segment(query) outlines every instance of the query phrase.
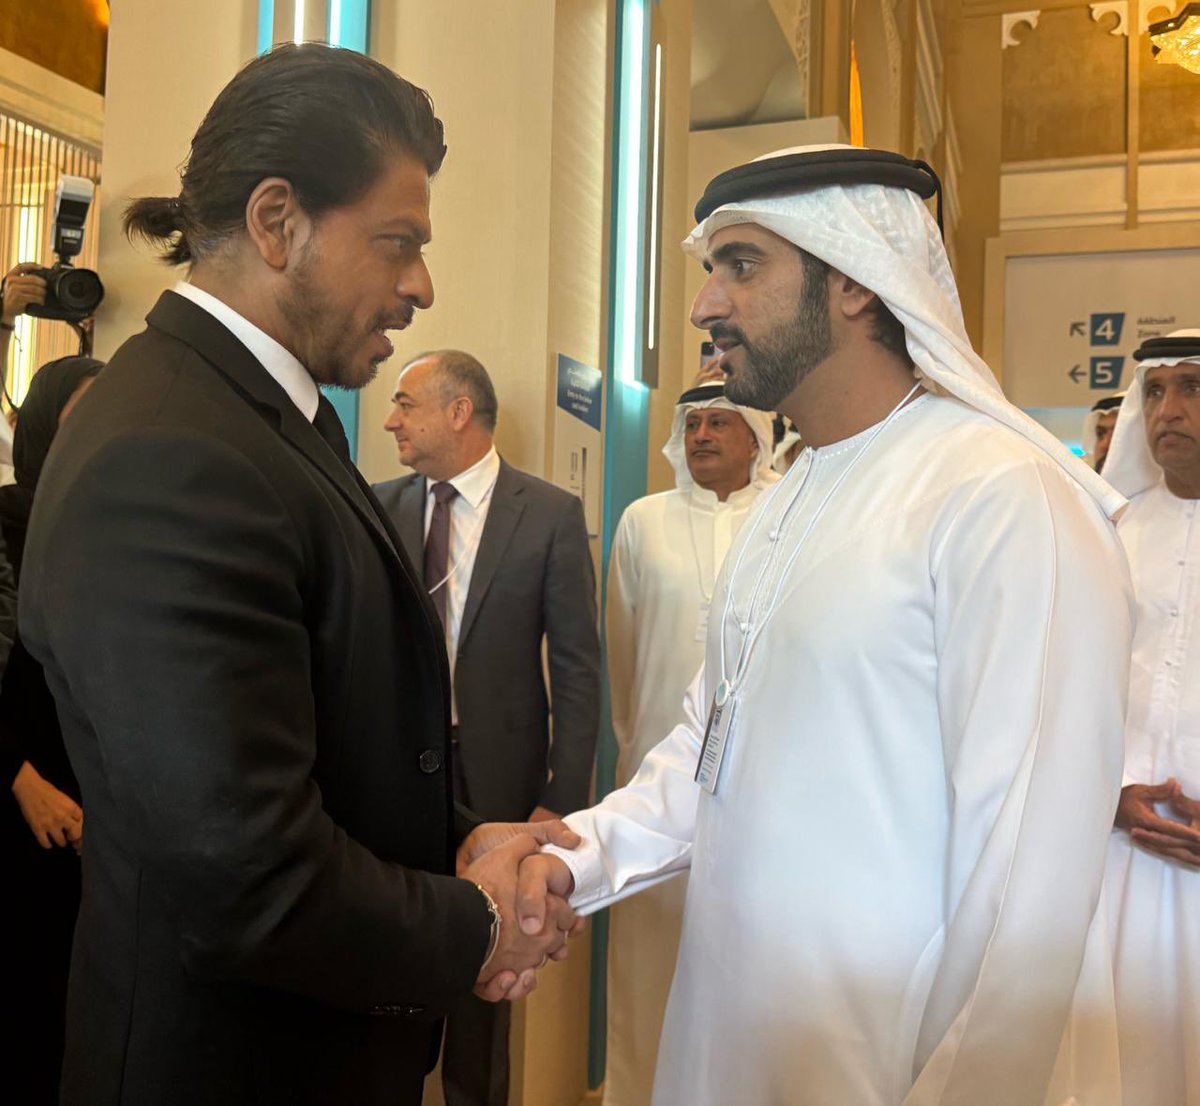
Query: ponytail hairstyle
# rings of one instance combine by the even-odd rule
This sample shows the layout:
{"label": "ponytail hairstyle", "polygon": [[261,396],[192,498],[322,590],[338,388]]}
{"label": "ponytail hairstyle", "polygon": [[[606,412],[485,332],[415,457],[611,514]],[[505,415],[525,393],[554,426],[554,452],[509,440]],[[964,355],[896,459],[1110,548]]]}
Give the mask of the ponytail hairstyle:
{"label": "ponytail hairstyle", "polygon": [[136,236],[150,242],[163,243],[162,260],[171,265],[189,264],[194,258],[186,234],[181,200],[176,197],[143,197],[130,202],[124,211],[123,222],[126,235],[132,238]]}
{"label": "ponytail hairstyle", "polygon": [[404,156],[420,162],[432,178],[440,168],[446,152],[443,128],[428,94],[374,60],[354,51],[313,43],[281,45],[247,64],[219,94],[193,138],[178,197],[146,197],[133,200],[123,213],[126,236],[157,244],[167,265],[182,265],[206,259],[245,230],[245,209],[252,191],[267,177],[282,177],[290,182],[303,209],[312,216],[356,202],[377,180],[389,156]]}

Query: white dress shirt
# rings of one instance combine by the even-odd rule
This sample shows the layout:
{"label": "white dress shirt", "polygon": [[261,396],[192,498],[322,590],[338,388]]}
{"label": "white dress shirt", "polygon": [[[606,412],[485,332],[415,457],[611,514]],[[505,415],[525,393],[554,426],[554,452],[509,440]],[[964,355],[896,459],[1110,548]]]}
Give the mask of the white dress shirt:
{"label": "white dress shirt", "polygon": [[320,397],[318,387],[309,372],[295,356],[278,342],[216,297],[185,281],[178,281],[172,290],[208,312],[233,333],[283,389],[296,406],[310,423],[315,419]]}
{"label": "white dress shirt", "polygon": [[[456,664],[456,655],[463,614],[472,574],[495,485],[500,471],[500,459],[494,447],[476,463],[448,481],[459,493],[451,502],[451,518],[447,578],[441,586],[446,589],[446,622],[445,631],[452,683]],[[435,500],[432,489],[435,482],[427,479],[424,536],[428,537]],[[457,725],[457,706],[452,702],[452,721]]]}

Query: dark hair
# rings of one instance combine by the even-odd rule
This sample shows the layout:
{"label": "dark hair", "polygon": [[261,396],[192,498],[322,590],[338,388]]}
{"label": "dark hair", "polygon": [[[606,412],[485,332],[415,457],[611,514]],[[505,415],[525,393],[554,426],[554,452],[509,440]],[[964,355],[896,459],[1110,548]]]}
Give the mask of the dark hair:
{"label": "dark hair", "polygon": [[74,356],[57,359],[42,366],[33,376],[23,402],[19,408],[12,449],[15,483],[0,488],[0,522],[8,558],[19,581],[23,558],[25,536],[37,486],[59,428],[60,416],[82,383],[102,371],[103,363],[92,358]]}
{"label": "dark hair", "polygon": [[[884,303],[877,293],[874,302],[869,309],[873,316],[871,335],[872,340],[885,349],[897,355],[911,365],[912,361],[907,349],[904,326]],[[806,286],[815,281],[824,281],[833,266],[802,249],[800,253]]]}
{"label": "dark hair", "polygon": [[871,336],[876,343],[901,358],[909,365],[913,363],[906,344],[906,332],[904,326],[877,295],[873,308],[874,319]]}
{"label": "dark hair", "polygon": [[304,210],[312,215],[356,201],[377,180],[387,154],[407,155],[422,163],[431,177],[438,172],[445,154],[443,128],[428,94],[374,60],[356,52],[315,43],[281,45],[247,64],[220,93],[194,136],[177,198],[150,197],[134,200],[124,211],[125,233],[164,243],[163,259],[172,266],[203,259],[244,228],[246,204],[256,185],[274,175],[290,181]]}
{"label": "dark hair", "polygon": [[498,402],[494,386],[485,368],[473,355],[460,350],[446,349],[425,352],[409,360],[408,365],[427,359],[434,360],[438,374],[442,401],[446,403],[461,395],[470,399],[473,407],[473,415],[488,432],[494,431],[498,415]]}

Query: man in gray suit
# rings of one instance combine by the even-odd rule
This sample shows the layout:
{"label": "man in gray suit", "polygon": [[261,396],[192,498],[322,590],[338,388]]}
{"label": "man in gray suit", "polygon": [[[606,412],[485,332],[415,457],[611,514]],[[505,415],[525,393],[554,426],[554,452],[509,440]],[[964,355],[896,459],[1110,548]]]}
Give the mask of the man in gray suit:
{"label": "man in gray suit", "polygon": [[[486,369],[470,354],[446,349],[419,356],[403,368],[386,428],[396,439],[400,460],[416,472],[374,487],[412,559],[422,567],[425,585],[443,622],[452,675],[455,796],[487,822],[557,818],[587,805],[600,702],[600,661],[593,564],[580,500],[562,489],[508,466],[492,444],[499,404]],[[488,1004],[472,998],[448,1020],[442,1077],[447,1106],[506,1106],[508,1078],[508,1004]],[[548,690],[542,656],[543,638],[547,643]]]}

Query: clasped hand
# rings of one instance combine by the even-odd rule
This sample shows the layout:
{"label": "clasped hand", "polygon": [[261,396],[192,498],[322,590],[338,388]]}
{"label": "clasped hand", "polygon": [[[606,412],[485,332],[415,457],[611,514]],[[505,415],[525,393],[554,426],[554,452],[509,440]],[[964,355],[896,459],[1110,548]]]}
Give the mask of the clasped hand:
{"label": "clasped hand", "polygon": [[[1177,780],[1171,778],[1163,783],[1154,785],[1133,784],[1123,787],[1115,819],[1116,826],[1127,830],[1136,844],[1150,851],[1193,867],[1200,867],[1200,802],[1186,795]],[[1162,817],[1156,809],[1158,803],[1167,803],[1180,820]]]}
{"label": "clasped hand", "polygon": [[[476,981],[475,994],[488,1001],[515,1000],[528,995],[537,986],[537,970],[549,960],[561,960],[567,956],[567,939],[582,931],[583,920],[577,918],[566,900],[570,893],[570,879],[540,880],[533,873],[541,870],[543,860],[538,851],[543,843],[573,850],[581,839],[560,820],[527,823],[491,823],[476,828],[459,847],[456,866],[458,875],[482,886],[497,904],[501,918],[499,941]],[[564,871],[562,861],[554,861]]]}

